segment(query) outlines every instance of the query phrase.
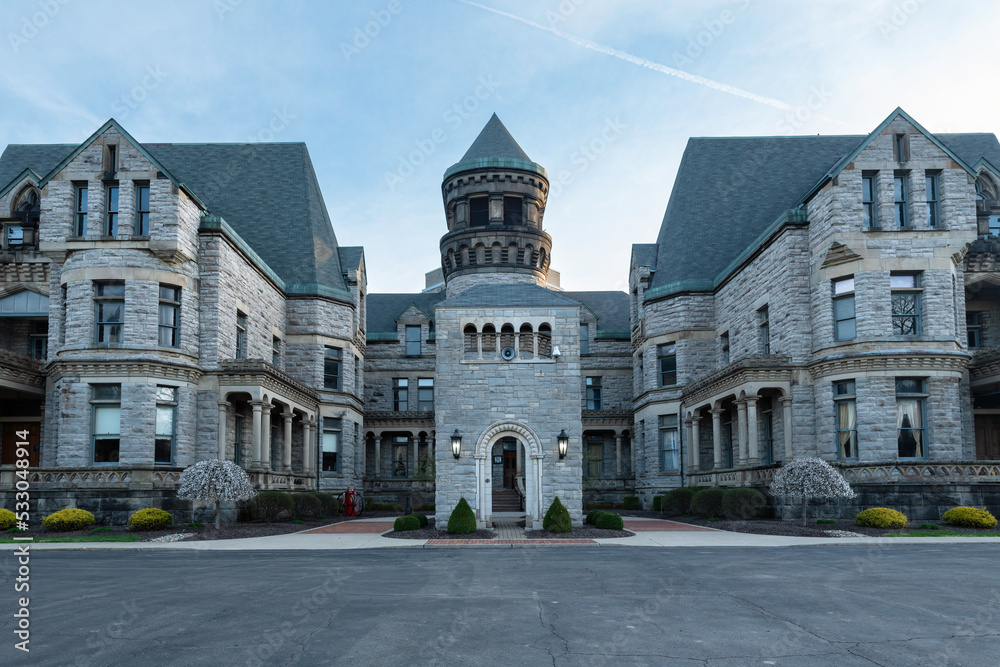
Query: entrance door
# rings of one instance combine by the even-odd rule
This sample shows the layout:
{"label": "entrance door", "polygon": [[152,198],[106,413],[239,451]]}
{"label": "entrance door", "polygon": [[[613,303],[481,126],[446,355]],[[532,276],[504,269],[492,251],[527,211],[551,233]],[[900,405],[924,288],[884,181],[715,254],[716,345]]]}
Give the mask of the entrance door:
{"label": "entrance door", "polygon": [[29,431],[27,437],[29,456],[28,461],[29,467],[37,467],[39,460],[40,436],[40,422],[8,422],[1,425],[3,430],[2,445],[0,445],[0,465],[14,465],[16,461],[17,442],[24,442],[23,433],[19,437],[18,432]]}
{"label": "entrance door", "polygon": [[516,450],[505,450],[503,452],[503,488],[508,489],[514,489],[517,470],[516,455]]}
{"label": "entrance door", "polygon": [[1000,415],[975,415],[976,455],[977,460],[1000,460]]}

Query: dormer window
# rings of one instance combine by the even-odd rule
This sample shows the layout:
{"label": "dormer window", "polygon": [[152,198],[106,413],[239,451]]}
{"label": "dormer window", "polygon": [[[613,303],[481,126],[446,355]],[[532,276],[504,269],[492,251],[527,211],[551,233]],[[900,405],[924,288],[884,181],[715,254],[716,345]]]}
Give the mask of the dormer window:
{"label": "dormer window", "polygon": [[486,226],[489,221],[489,197],[473,197],[469,199],[470,223],[471,226]]}
{"label": "dormer window", "polygon": [[901,133],[894,136],[894,158],[896,162],[905,162],[909,160],[909,147],[908,134]]}

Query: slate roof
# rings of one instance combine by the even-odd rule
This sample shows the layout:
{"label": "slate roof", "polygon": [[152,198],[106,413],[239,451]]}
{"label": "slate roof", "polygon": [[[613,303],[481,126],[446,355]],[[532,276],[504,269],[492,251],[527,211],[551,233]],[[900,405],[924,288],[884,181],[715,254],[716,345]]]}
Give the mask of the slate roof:
{"label": "slate roof", "polygon": [[[314,293],[317,286],[348,294],[341,270],[337,241],[305,143],[254,144],[141,144],[145,149],[204,203],[211,215],[222,217],[245,242],[255,251],[292,291]],[[44,145],[8,145],[0,159],[0,187],[4,187],[28,166],[44,177],[80,145],[48,144]]]}
{"label": "slate roof", "polygon": [[560,294],[581,303],[593,313],[598,318],[597,327],[598,331],[630,331],[629,295],[625,292],[611,291],[567,291]]}
{"label": "slate roof", "polygon": [[360,266],[364,251],[363,246],[339,247],[339,256],[341,267],[345,271],[355,270]]}
{"label": "slate roof", "polygon": [[432,321],[434,321],[434,306],[445,298],[445,292],[414,293],[370,293],[367,298],[366,315],[366,333],[393,333],[397,331],[396,319],[413,304]]}
{"label": "slate roof", "polygon": [[[670,291],[682,281],[692,289],[712,289],[714,280],[786,210],[798,207],[803,197],[846,155],[858,148],[869,135],[833,135],[825,136],[691,138],[684,153],[657,239],[657,255],[651,289],[665,288]],[[971,166],[982,157],[1000,159],[1000,146],[994,134],[935,134],[940,141]]]}
{"label": "slate roof", "polygon": [[632,244],[632,254],[636,259],[638,266],[648,266],[655,270],[656,264],[657,244]]}
{"label": "slate roof", "polygon": [[532,161],[514,139],[495,112],[459,162],[484,158],[512,158]]}
{"label": "slate roof", "polygon": [[554,307],[579,306],[579,302],[560,293],[532,284],[486,284],[473,287],[455,296],[438,303],[436,307],[502,307],[525,306],[545,306]]}

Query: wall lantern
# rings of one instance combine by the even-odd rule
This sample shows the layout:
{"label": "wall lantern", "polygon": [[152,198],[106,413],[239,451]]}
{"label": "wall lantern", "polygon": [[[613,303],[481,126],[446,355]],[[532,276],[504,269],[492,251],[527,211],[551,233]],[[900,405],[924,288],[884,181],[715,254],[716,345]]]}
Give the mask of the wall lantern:
{"label": "wall lantern", "polygon": [[452,452],[455,459],[459,459],[460,455],[462,438],[457,428],[453,433],[451,439]]}
{"label": "wall lantern", "polygon": [[557,437],[558,450],[560,459],[564,459],[567,454],[569,442],[569,437],[566,433],[564,428]]}

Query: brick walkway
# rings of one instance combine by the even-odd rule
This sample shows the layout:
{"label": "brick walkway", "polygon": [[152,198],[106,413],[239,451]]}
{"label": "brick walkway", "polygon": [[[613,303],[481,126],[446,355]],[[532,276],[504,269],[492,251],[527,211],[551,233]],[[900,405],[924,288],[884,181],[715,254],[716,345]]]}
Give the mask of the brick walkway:
{"label": "brick walkway", "polygon": [[525,536],[525,529],[516,524],[523,519],[520,517],[508,517],[493,517],[493,527],[495,539],[506,540],[524,540]]}
{"label": "brick walkway", "polygon": [[394,520],[390,519],[388,520],[378,520],[364,521],[358,520],[346,521],[305,531],[302,534],[379,534],[392,529]]}

